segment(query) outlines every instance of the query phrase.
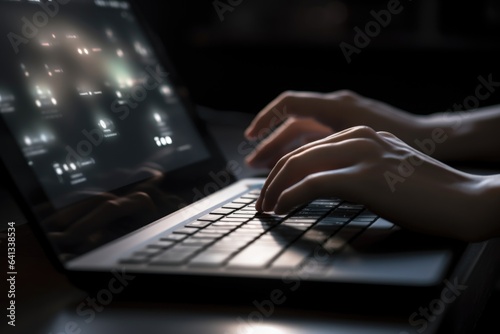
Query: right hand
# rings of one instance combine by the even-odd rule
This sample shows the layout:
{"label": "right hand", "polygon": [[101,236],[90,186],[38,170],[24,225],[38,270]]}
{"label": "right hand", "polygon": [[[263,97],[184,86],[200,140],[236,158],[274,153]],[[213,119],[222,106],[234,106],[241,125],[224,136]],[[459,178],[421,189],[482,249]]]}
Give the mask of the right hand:
{"label": "right hand", "polygon": [[[407,143],[415,138],[421,123],[419,117],[381,102],[364,97],[350,91],[343,90],[327,94],[306,92],[286,92],[280,95],[263,109],[255,118],[245,132],[246,138],[254,140],[262,140],[253,152],[247,157],[246,161],[250,166],[260,168],[272,168],[279,159],[286,154],[303,145],[328,136],[351,127],[361,125],[368,126],[378,131],[390,131]],[[269,133],[266,139],[261,138]],[[276,120],[279,114],[280,120]]]}
{"label": "right hand", "polygon": [[307,203],[319,198],[341,198],[347,201],[361,204],[374,213],[389,220],[402,227],[413,231],[470,241],[480,241],[500,236],[500,227],[498,220],[499,178],[464,173],[428,156],[404,143],[392,134],[384,131],[377,132],[370,128],[361,126],[347,129],[336,134],[303,146],[281,158],[270,173],[261,191],[260,196],[255,205],[257,212],[273,212],[280,215],[287,214]]}

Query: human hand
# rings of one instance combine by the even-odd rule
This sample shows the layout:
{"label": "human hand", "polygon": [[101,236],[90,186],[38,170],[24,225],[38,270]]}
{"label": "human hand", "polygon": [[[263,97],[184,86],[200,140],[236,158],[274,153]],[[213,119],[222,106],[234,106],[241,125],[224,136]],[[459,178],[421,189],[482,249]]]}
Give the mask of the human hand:
{"label": "human hand", "polygon": [[150,210],[154,210],[155,206],[149,195],[143,192],[134,192],[124,196],[118,196],[108,193],[96,194],[91,199],[78,203],[51,216],[43,221],[44,228],[48,230],[51,241],[55,243],[62,252],[66,254],[77,254],[81,253],[83,247],[90,249],[101,244],[107,237],[105,232],[111,229],[122,219]]}
{"label": "human hand", "polygon": [[[285,154],[305,144],[353,126],[366,125],[378,130],[391,131],[407,142],[413,140],[420,127],[420,118],[384,103],[367,98],[346,90],[326,94],[305,92],[286,92],[277,97],[258,114],[245,132],[247,138],[262,141],[246,160],[250,166],[259,168],[266,167],[270,168]],[[277,124],[277,110],[282,124]],[[262,139],[271,132],[269,136],[263,140]]]}
{"label": "human hand", "polygon": [[120,170],[116,172],[116,176],[132,181],[143,180],[130,189],[124,195],[117,195],[107,192],[98,193],[92,192],[80,192],[69,195],[81,200],[53,214],[48,214],[51,210],[51,204],[45,204],[39,207],[39,212],[47,216],[43,221],[44,228],[48,231],[51,239],[65,255],[78,254],[84,250],[93,248],[103,243],[109,236],[109,231],[124,228],[124,224],[134,221],[136,216],[147,217],[162,216],[175,210],[181,204],[181,199],[165,191],[161,185],[163,174],[159,168],[152,164],[146,164],[136,169],[130,170]]}
{"label": "human hand", "polygon": [[257,210],[279,214],[284,214],[303,204],[322,197],[336,197],[364,205],[373,212],[403,227],[420,232],[466,240],[480,240],[498,233],[498,226],[492,223],[492,217],[496,217],[494,199],[483,191],[486,181],[485,177],[464,173],[434,159],[409,146],[389,132],[377,132],[367,127],[353,127],[306,145],[284,156],[274,167],[266,181],[256,205]]}

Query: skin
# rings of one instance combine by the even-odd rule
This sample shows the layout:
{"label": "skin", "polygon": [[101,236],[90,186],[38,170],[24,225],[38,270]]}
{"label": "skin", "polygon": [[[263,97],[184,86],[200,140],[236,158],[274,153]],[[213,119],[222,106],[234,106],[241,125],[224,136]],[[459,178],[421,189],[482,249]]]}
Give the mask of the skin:
{"label": "skin", "polygon": [[280,95],[258,114],[246,131],[248,139],[255,139],[264,131],[269,131],[273,111],[286,109],[288,118],[257,146],[256,150],[247,157],[247,164],[256,167],[273,167],[255,207],[260,211],[284,214],[301,205],[320,197],[338,197],[365,205],[372,211],[410,230],[468,241],[479,241],[500,236],[499,208],[500,190],[500,175],[481,176],[462,172],[442,162],[448,160],[498,161],[500,157],[500,141],[492,139],[500,127],[500,108],[489,108],[469,113],[417,116],[388,105],[348,91],[341,91],[328,94],[289,92]]}

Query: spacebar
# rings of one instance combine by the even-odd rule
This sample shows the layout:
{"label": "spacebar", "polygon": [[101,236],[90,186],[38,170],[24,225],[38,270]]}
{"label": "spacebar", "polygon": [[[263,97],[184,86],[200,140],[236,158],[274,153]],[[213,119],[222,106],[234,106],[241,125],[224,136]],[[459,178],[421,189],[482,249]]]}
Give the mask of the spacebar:
{"label": "spacebar", "polygon": [[233,258],[228,262],[227,267],[232,268],[248,268],[255,269],[264,267],[275,257],[283,250],[283,247],[278,245],[260,245],[256,244],[250,246],[239,253]]}

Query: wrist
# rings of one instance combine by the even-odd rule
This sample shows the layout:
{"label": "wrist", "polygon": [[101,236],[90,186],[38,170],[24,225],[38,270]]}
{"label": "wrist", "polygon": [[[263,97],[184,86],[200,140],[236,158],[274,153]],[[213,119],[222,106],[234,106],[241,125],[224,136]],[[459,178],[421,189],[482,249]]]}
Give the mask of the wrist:
{"label": "wrist", "polygon": [[477,190],[475,188],[474,205],[469,209],[477,213],[478,216],[476,221],[479,226],[478,231],[483,232],[476,236],[478,240],[484,240],[496,237],[500,237],[500,175],[493,175],[489,176],[478,176]]}
{"label": "wrist", "polygon": [[415,118],[413,126],[415,135],[413,139],[409,144],[426,154],[440,160],[459,160],[462,158],[460,145],[457,145],[461,136],[468,130],[463,121],[463,116],[455,114],[445,113],[430,114],[432,115],[418,116]]}

